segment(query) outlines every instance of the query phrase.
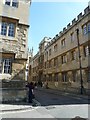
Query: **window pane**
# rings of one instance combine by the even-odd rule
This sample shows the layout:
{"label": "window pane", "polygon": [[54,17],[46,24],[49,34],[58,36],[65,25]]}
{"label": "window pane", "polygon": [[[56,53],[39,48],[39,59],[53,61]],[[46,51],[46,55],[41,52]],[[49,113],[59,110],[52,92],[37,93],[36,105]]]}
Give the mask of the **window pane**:
{"label": "window pane", "polygon": [[10,6],[10,0],[5,0],[5,4]]}
{"label": "window pane", "polygon": [[54,75],[54,81],[58,81],[58,73],[57,73],[55,74]]}
{"label": "window pane", "polygon": [[56,53],[57,49],[57,43],[54,47],[54,50]]}
{"label": "window pane", "polygon": [[2,59],[0,59],[0,73],[2,73],[3,63],[2,64]]}
{"label": "window pane", "polygon": [[75,41],[74,40],[74,33],[71,33],[71,42]]}
{"label": "window pane", "polygon": [[65,40],[64,38],[61,42],[61,46],[64,47],[66,43],[65,44]]}
{"label": "window pane", "polygon": [[49,81],[52,81],[52,74],[49,74]]}
{"label": "window pane", "polygon": [[88,45],[84,47],[84,52],[85,56],[89,56],[90,54],[90,47]]}
{"label": "window pane", "polygon": [[90,32],[90,23],[88,26],[88,32]]}
{"label": "window pane", "polygon": [[18,7],[18,0],[13,0],[12,3],[13,8],[14,7]]}
{"label": "window pane", "polygon": [[67,82],[67,73],[62,73],[62,80],[63,82]]}
{"label": "window pane", "polygon": [[87,27],[86,24],[83,28],[84,35],[87,34]]}
{"label": "window pane", "polygon": [[67,56],[65,55],[63,56],[62,57],[62,64],[67,62]]}
{"label": "window pane", "polygon": [[49,57],[51,54],[51,49],[49,49]]}
{"label": "window pane", "polygon": [[76,71],[72,71],[73,82],[77,81],[76,80]]}
{"label": "window pane", "polygon": [[14,37],[14,34],[15,28],[14,24],[10,23],[12,24],[9,24],[9,27],[8,36]]}
{"label": "window pane", "polygon": [[7,33],[7,23],[3,22],[1,26],[1,35],[6,35]]}
{"label": "window pane", "polygon": [[4,62],[4,73],[10,73],[11,69],[11,60],[9,59],[5,59]]}
{"label": "window pane", "polygon": [[76,58],[76,53],[77,52],[73,51],[71,53],[72,60],[75,60]]}

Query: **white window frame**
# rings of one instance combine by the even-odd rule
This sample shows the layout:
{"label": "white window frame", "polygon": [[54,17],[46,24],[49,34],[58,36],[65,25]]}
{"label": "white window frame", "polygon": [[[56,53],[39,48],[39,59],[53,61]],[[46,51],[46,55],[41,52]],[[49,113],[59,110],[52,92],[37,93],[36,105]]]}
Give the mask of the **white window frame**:
{"label": "white window frame", "polygon": [[[12,37],[15,37],[15,24],[13,23],[2,22],[1,24],[0,22],[0,35]],[[2,24],[3,25],[6,24],[6,28],[2,28]],[[9,26],[12,25],[13,25],[13,27]],[[5,31],[6,29],[6,33]],[[3,31],[2,32],[2,30],[3,30]],[[5,33],[5,34],[4,35],[4,33]]]}
{"label": "white window frame", "polygon": [[0,34],[6,36],[7,34],[7,23],[6,22],[2,22],[0,25],[1,31],[0,29]]}
{"label": "white window frame", "polygon": [[[10,6],[14,7],[18,7],[18,0],[4,0],[4,4]],[[6,2],[10,2],[10,4],[6,4]]]}
{"label": "white window frame", "polygon": [[15,31],[15,25],[13,23],[9,23],[8,32],[8,36],[14,37]]}
{"label": "white window frame", "polygon": [[10,74],[11,72],[11,59],[1,59],[2,64],[1,62],[2,69],[0,73],[0,74],[4,73],[5,74]]}
{"label": "white window frame", "polygon": [[85,57],[89,56],[90,54],[90,49],[88,45],[84,46],[84,51]]}
{"label": "white window frame", "polygon": [[4,65],[3,64],[4,69],[4,73],[6,74],[10,74],[11,70],[11,60],[9,59],[4,59],[4,63],[3,61]]}

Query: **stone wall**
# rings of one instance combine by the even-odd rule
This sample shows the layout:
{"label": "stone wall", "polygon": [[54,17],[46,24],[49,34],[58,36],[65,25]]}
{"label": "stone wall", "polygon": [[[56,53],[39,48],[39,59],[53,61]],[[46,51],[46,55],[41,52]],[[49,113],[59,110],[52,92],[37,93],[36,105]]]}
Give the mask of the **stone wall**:
{"label": "stone wall", "polygon": [[26,63],[26,59],[16,59],[12,64],[12,75],[11,79],[24,80],[25,80],[25,73]]}
{"label": "stone wall", "polygon": [[28,93],[27,95],[27,90],[25,81],[21,80],[3,80],[2,83],[2,88],[0,88],[0,93],[1,97],[0,102],[17,102],[22,101],[20,102],[24,101],[27,101],[27,97]]}
{"label": "stone wall", "polygon": [[5,88],[7,89],[2,89],[2,99],[1,100],[3,101],[0,101],[1,102],[3,103],[4,102],[10,103],[9,102],[13,103],[16,102],[14,103],[19,102],[26,102],[27,100],[27,89],[16,89],[12,88],[14,89],[11,89],[7,88],[9,89]]}
{"label": "stone wall", "polygon": [[27,58],[27,53],[28,55],[27,50],[27,41],[28,37],[27,39],[28,35],[27,36],[28,32],[28,27],[23,25],[18,25],[17,28],[17,32],[16,37],[18,40],[17,44],[18,50],[16,53],[16,58]]}
{"label": "stone wall", "polygon": [[16,30],[15,37],[1,36],[0,37],[0,42],[1,40],[0,44],[0,48],[3,49],[4,47],[5,51],[11,51],[15,53],[16,54],[15,58],[27,58],[27,53],[28,55],[27,50],[27,41],[28,37],[27,39],[28,35],[27,37],[28,29],[28,27],[23,25],[18,25],[17,27],[16,25]]}

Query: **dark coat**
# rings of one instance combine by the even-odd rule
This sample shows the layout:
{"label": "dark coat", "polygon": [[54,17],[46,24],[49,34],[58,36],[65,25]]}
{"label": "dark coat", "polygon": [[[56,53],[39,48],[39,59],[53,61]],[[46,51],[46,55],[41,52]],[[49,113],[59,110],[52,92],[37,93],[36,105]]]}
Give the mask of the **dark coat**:
{"label": "dark coat", "polygon": [[32,90],[34,89],[34,86],[32,82],[30,83],[29,83],[25,86],[29,88],[28,94],[29,102],[31,102],[34,97]]}

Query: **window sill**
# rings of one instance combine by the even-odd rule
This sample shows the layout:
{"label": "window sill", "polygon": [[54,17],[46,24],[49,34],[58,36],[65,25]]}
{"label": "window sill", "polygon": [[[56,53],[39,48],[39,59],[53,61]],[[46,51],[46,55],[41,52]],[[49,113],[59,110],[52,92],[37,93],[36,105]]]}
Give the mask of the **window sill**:
{"label": "window sill", "polygon": [[16,41],[18,40],[14,37],[12,37],[0,35],[0,39],[2,39],[12,41]]}
{"label": "window sill", "polygon": [[6,79],[10,79],[11,77],[11,76],[8,72],[7,74],[5,73],[0,73],[0,78],[1,80]]}
{"label": "window sill", "polygon": [[4,5],[5,7],[14,8],[12,9],[17,9],[18,7],[13,6],[5,4]]}

